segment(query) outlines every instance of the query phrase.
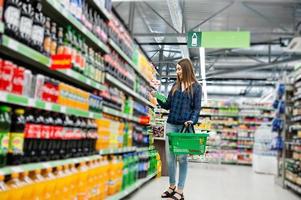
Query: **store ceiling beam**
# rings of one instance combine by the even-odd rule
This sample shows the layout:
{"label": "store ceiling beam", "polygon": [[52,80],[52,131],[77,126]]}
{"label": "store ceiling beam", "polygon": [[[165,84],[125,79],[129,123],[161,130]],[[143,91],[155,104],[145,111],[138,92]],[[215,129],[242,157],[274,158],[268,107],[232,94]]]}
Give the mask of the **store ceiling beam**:
{"label": "store ceiling beam", "polygon": [[[183,17],[183,10],[181,10],[181,8],[179,0],[166,0],[171,18],[174,26],[178,31],[179,32],[183,29],[183,25],[182,27],[183,21],[182,22]],[[189,50],[187,46],[186,45],[184,46],[180,46],[181,52],[182,50],[183,57],[189,58]],[[181,37],[177,37],[177,41],[180,43],[182,42],[186,42],[186,38]],[[182,31],[185,32],[186,30]]]}
{"label": "store ceiling beam", "polygon": [[269,24],[272,24],[279,27],[281,29],[286,32],[288,32],[288,30],[284,27],[280,25],[277,21],[271,19],[260,12],[254,8],[250,6],[248,2],[242,2],[243,6],[245,7],[257,15],[261,17],[266,20]]}
{"label": "store ceiling beam", "polygon": [[215,17],[220,14],[224,11],[226,10],[234,4],[234,1],[231,1],[231,2],[221,9],[214,13],[210,16],[208,17],[198,24],[192,27],[189,31],[193,31],[198,28],[202,25],[204,24]]}
{"label": "store ceiling beam", "polygon": [[[187,35],[187,33],[183,32],[185,33],[134,33],[134,36],[137,37],[186,37]],[[266,35],[283,36],[294,36],[294,33],[292,32],[251,32],[252,37],[253,36],[260,35]]]}
{"label": "store ceiling beam", "polygon": [[161,19],[172,29],[177,33],[181,33],[172,25],[163,17],[149,4],[146,2],[144,2],[145,5]]}
{"label": "store ceiling beam", "polygon": [[237,72],[246,71],[251,71],[268,68],[275,66],[281,65],[283,64],[287,64],[292,62],[301,61],[301,57],[292,57],[294,58],[286,59],[272,63],[264,64],[254,65],[241,67],[236,69],[228,70],[222,70],[215,72],[208,72],[207,76],[209,77],[219,75],[225,74],[229,74]]}
{"label": "store ceiling beam", "polygon": [[[236,83],[232,81],[228,81],[220,82],[219,80],[215,81],[211,79],[212,80],[208,80],[207,83],[208,86],[231,86],[229,87],[233,86],[235,87],[242,86],[242,87],[250,85],[249,84],[249,82],[244,82]],[[276,81],[272,82],[264,82],[256,80],[253,80],[252,86],[257,87],[275,87]]]}
{"label": "store ceiling beam", "polygon": [[130,2],[129,11],[129,18],[128,23],[129,21],[128,25],[130,34],[133,35],[134,25],[135,8],[135,2]]}
{"label": "store ceiling beam", "polygon": [[240,93],[220,93],[208,92],[208,96],[225,96],[240,97],[247,97],[258,98],[262,96],[262,92],[254,93],[246,93],[248,94]]}
{"label": "store ceiling beam", "polygon": [[[141,42],[138,44],[143,45],[150,45],[148,46],[157,45],[162,45],[179,46],[187,46],[187,42]],[[251,46],[262,45],[278,45],[281,43],[277,42],[251,42],[250,44]],[[185,39],[186,41],[186,38]]]}

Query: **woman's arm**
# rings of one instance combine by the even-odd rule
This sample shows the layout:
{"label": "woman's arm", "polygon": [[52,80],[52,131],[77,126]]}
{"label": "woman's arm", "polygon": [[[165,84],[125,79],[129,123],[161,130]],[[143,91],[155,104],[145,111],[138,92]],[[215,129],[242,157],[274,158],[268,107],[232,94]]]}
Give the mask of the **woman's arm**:
{"label": "woman's arm", "polygon": [[158,102],[158,103],[163,109],[168,110],[170,109],[171,105],[172,98],[172,94],[171,93],[173,92],[170,91],[167,99],[166,102],[163,102],[158,99],[157,98]]}
{"label": "woman's arm", "polygon": [[192,112],[190,116],[190,120],[195,124],[198,122],[200,110],[201,110],[202,91],[202,88],[200,84],[198,84],[195,89],[195,91],[193,91],[193,97],[192,102],[193,100],[193,107]]}

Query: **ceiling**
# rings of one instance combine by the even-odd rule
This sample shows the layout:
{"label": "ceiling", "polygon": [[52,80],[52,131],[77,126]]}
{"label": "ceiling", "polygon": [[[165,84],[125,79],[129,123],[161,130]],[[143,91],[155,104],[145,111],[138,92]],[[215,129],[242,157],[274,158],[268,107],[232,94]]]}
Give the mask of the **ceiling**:
{"label": "ceiling", "polygon": [[[250,31],[251,35],[251,47],[247,49],[206,49],[206,81],[211,81],[207,88],[209,97],[214,98],[229,97],[234,96],[263,98],[269,93],[271,85],[267,84],[256,88],[253,84],[265,82],[275,82],[293,69],[296,60],[301,59],[301,55],[295,54],[289,54],[283,50],[292,37],[299,32],[296,30],[301,30],[299,23],[301,22],[301,0],[179,0],[163,0],[141,1],[113,0],[113,6],[120,17],[128,27],[129,31],[138,42],[156,66],[161,75],[162,83],[168,85],[175,78],[175,65],[178,59],[188,56],[191,58],[196,68],[196,74],[200,76],[199,63],[200,57],[199,49],[188,49],[186,45],[186,33],[191,30],[200,31]],[[233,87],[236,82],[237,86]]]}

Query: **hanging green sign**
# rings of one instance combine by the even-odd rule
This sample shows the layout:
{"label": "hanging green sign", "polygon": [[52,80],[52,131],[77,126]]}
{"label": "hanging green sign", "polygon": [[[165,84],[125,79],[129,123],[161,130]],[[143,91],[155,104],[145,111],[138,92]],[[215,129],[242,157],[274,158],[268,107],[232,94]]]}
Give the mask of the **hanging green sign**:
{"label": "hanging green sign", "polygon": [[208,48],[249,48],[250,46],[250,32],[189,32],[187,36],[187,44],[189,48],[197,48],[201,47]]}

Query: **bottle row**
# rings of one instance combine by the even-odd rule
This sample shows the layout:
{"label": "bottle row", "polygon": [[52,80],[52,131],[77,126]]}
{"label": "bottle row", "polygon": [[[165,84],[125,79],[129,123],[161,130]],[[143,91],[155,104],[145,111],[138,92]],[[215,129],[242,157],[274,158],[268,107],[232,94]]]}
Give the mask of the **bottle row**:
{"label": "bottle row", "polygon": [[0,174],[0,183],[1,187],[0,194],[0,199],[6,200],[9,199],[44,199],[87,199],[91,200],[98,199],[104,199],[119,192],[124,190],[135,183],[142,178],[157,171],[157,167],[160,163],[160,159],[156,152],[146,153],[142,154],[128,154],[121,156],[102,157],[93,161],[83,162],[78,165],[73,164],[69,164],[41,170],[27,171],[19,173],[12,173],[10,177],[5,177]]}
{"label": "bottle row", "polygon": [[90,111],[100,112],[102,105],[102,98],[100,95],[101,91],[96,91],[92,94],[64,83],[50,78],[40,74],[34,75],[31,70],[20,67],[9,61],[0,59],[0,90],[32,98],[67,106],[74,108],[78,108],[83,110]]}
{"label": "bottle row", "polygon": [[86,156],[96,154],[101,150],[106,149],[114,149],[133,146],[140,147],[149,147],[151,143],[149,134],[147,134],[147,127],[136,125],[135,126],[131,123],[123,121],[113,116],[106,115],[101,119],[91,119],[67,115],[59,113],[29,108],[15,108],[4,105],[0,105],[0,162],[1,166],[45,161],[63,159]]}
{"label": "bottle row", "polygon": [[[48,17],[44,13],[42,0],[28,1],[16,1],[6,0],[4,6],[4,16],[5,34],[35,49],[41,53],[47,56],[59,54],[71,55],[72,69],[99,83],[104,83],[104,73],[108,72],[124,84],[148,100],[149,100],[149,89],[146,82],[136,75],[132,67],[126,62],[112,49],[112,53],[106,54],[92,47],[86,40],[85,36],[79,33],[70,25],[64,25],[59,21],[55,21]],[[91,8],[88,1],[81,1],[77,4],[81,11],[74,16],[80,19],[86,14],[93,17],[92,22],[87,23],[93,25],[92,31],[99,38],[103,38],[106,42],[108,29],[105,24],[95,10]],[[123,40],[127,41],[132,39],[127,39],[125,31],[121,31],[118,37],[121,37],[118,43],[123,44]],[[64,6],[69,10],[79,10],[73,8],[73,1],[65,1]],[[120,32],[121,25],[116,26],[116,22],[108,22],[109,25],[114,24],[114,31]],[[87,22],[90,17],[85,16],[82,23]],[[126,47],[126,52],[133,48]],[[81,13],[86,13],[82,15]]]}

